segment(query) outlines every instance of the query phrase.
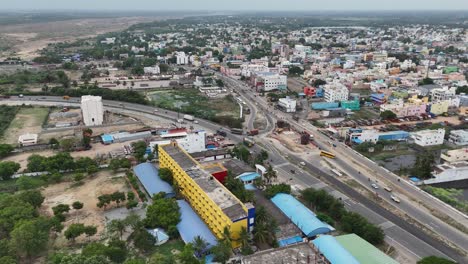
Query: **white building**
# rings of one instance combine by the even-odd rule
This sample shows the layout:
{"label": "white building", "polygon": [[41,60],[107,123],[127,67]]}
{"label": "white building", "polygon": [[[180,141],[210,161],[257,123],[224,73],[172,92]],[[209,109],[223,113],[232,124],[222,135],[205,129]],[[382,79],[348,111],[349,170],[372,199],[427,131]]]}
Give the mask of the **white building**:
{"label": "white building", "polygon": [[104,112],[103,108],[102,99],[100,96],[94,96],[88,95],[86,96],[82,96],[81,103],[81,107],[83,118],[84,124],[87,126],[91,126],[102,125],[103,121]]}
{"label": "white building", "polygon": [[405,61],[401,63],[400,68],[403,70],[408,70],[408,69],[416,67],[416,64],[411,61],[413,60],[405,60]]}
{"label": "white building", "polygon": [[458,149],[450,150],[445,153],[441,153],[441,159],[448,163],[451,163],[463,161],[468,161],[468,148],[464,148],[462,149]]}
{"label": "white building", "polygon": [[463,146],[468,145],[468,130],[452,130],[449,135],[449,142],[459,146]]}
{"label": "white building", "polygon": [[253,73],[258,72],[268,72],[269,70],[267,66],[262,64],[244,64],[240,66],[241,72],[241,76],[248,77],[250,77]]}
{"label": "white building", "polygon": [[179,65],[184,65],[188,64],[189,60],[189,56],[186,55],[185,52],[176,52],[176,63]]}
{"label": "white building", "polygon": [[157,65],[153,67],[144,67],[144,73],[148,75],[156,75],[160,74],[160,67]]}
{"label": "white building", "polygon": [[443,144],[444,140],[445,133],[445,129],[439,129],[435,130],[424,130],[416,132],[410,133],[411,137],[414,141],[414,143],[420,146],[432,146],[439,145]]}
{"label": "white building", "polygon": [[255,85],[256,87],[264,90],[265,91],[280,90],[285,91],[287,88],[287,76],[285,75],[281,75],[277,73],[265,72],[261,73],[257,73],[257,75],[255,81]]}
{"label": "white building", "polygon": [[334,83],[325,85],[324,88],[325,93],[324,94],[324,98],[326,102],[329,102],[344,101],[348,100],[349,92],[348,88],[344,85],[340,83],[336,82]]}
{"label": "white building", "polygon": [[159,145],[170,144],[171,140],[175,140],[183,149],[189,153],[201,152],[206,150],[206,132],[202,130],[188,133],[184,131],[173,133],[160,134],[161,140],[151,141],[149,145],[153,149]]}
{"label": "white building", "polygon": [[27,133],[27,134],[20,135],[18,139],[18,143],[22,146],[27,146],[36,145],[38,140],[38,135],[36,134],[31,134]]}
{"label": "white building", "polygon": [[278,102],[278,106],[284,111],[288,113],[292,113],[296,112],[296,108],[297,102],[296,100],[289,98],[291,97],[287,97],[285,98],[280,98]]}
{"label": "white building", "polygon": [[449,88],[447,87],[442,87],[444,88],[440,88],[432,89],[430,92],[431,96],[431,100],[434,102],[443,101],[451,99],[456,96],[456,89],[458,88],[454,87]]}
{"label": "white building", "polygon": [[352,60],[348,60],[344,63],[343,68],[344,69],[352,69],[354,68],[356,63],[354,63],[356,62]]}
{"label": "white building", "polygon": [[111,44],[115,44],[115,42],[116,38],[114,37],[110,38],[105,38],[105,40],[103,40],[102,39],[101,44],[109,44],[107,45]]}

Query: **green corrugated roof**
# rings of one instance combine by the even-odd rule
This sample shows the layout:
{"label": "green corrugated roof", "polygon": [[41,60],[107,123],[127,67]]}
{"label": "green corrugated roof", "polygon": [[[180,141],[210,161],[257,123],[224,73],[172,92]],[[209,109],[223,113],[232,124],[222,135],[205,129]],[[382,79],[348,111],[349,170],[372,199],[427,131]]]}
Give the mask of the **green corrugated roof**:
{"label": "green corrugated roof", "polygon": [[362,264],[398,264],[398,262],[393,259],[382,252],[377,248],[360,237],[354,234],[349,234],[347,235],[337,236],[336,240]]}

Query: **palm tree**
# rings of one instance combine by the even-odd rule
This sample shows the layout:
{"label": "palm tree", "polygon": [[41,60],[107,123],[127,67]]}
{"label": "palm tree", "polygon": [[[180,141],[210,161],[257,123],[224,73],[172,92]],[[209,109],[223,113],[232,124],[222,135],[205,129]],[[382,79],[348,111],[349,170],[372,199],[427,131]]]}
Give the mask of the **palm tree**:
{"label": "palm tree", "polygon": [[267,170],[264,175],[265,179],[266,177],[267,183],[270,183],[272,180],[277,178],[277,174],[275,170],[273,170],[273,168],[270,164]]}
{"label": "palm tree", "polygon": [[107,228],[110,233],[117,233],[119,234],[119,238],[122,239],[123,233],[124,232],[126,228],[126,224],[124,220],[114,219],[108,224]]}
{"label": "palm tree", "polygon": [[222,239],[220,240],[231,243],[232,239],[231,237],[231,233],[229,227],[227,226],[225,226],[223,230]]}
{"label": "palm tree", "polygon": [[267,243],[269,240],[270,233],[266,225],[261,222],[257,222],[253,232],[254,239],[256,243],[262,244]]}
{"label": "palm tree", "polygon": [[202,256],[205,252],[209,244],[206,240],[199,236],[196,236],[193,241],[193,246],[195,253],[197,256],[198,257],[202,257]]}
{"label": "palm tree", "polygon": [[249,235],[249,234],[246,228],[244,227],[242,227],[240,232],[239,235],[239,240],[242,246],[242,248],[246,247],[248,245]]}
{"label": "palm tree", "polygon": [[255,218],[255,223],[264,222],[266,222],[268,219],[268,214],[265,208],[266,207],[260,206],[257,209],[256,207]]}

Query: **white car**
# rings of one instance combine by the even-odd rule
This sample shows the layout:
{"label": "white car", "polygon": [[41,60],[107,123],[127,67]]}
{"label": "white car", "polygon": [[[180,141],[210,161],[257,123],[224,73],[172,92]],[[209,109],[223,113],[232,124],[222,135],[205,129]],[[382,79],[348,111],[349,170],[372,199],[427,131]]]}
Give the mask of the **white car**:
{"label": "white car", "polygon": [[306,164],[306,163],[302,161],[303,162],[298,163],[302,166],[305,166]]}
{"label": "white car", "polygon": [[389,196],[391,197],[391,199],[397,203],[400,203],[401,202],[399,198],[393,195]]}
{"label": "white car", "polygon": [[375,189],[379,189],[379,186],[377,184],[373,183],[370,185]]}

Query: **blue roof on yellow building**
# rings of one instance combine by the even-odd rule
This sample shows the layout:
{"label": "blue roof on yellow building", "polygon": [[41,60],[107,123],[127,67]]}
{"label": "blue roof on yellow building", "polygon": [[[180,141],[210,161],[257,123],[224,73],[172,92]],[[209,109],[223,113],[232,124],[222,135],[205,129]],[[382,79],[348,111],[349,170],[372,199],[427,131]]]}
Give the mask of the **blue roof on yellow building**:
{"label": "blue roof on yellow building", "polygon": [[217,244],[217,240],[210,230],[200,217],[199,217],[185,200],[176,200],[180,208],[181,216],[181,221],[177,224],[177,228],[183,241],[186,243],[192,243],[195,237],[199,236],[209,243],[208,249]]}
{"label": "blue roof on yellow building", "polygon": [[322,235],[312,241],[312,242],[325,257],[329,260],[331,264],[359,264],[360,262],[355,259],[334,237],[329,235]]}
{"label": "blue roof on yellow building", "polygon": [[319,220],[313,212],[305,206],[292,196],[288,194],[279,193],[270,200],[300,229],[303,233],[309,237],[315,236],[319,234],[325,234],[335,230],[333,227]]}
{"label": "blue roof on yellow building", "polygon": [[141,163],[134,168],[135,175],[136,175],[149,195],[152,196],[160,192],[165,192],[166,196],[170,197],[175,196],[174,190],[170,184],[160,179],[159,172],[153,164],[149,163]]}

